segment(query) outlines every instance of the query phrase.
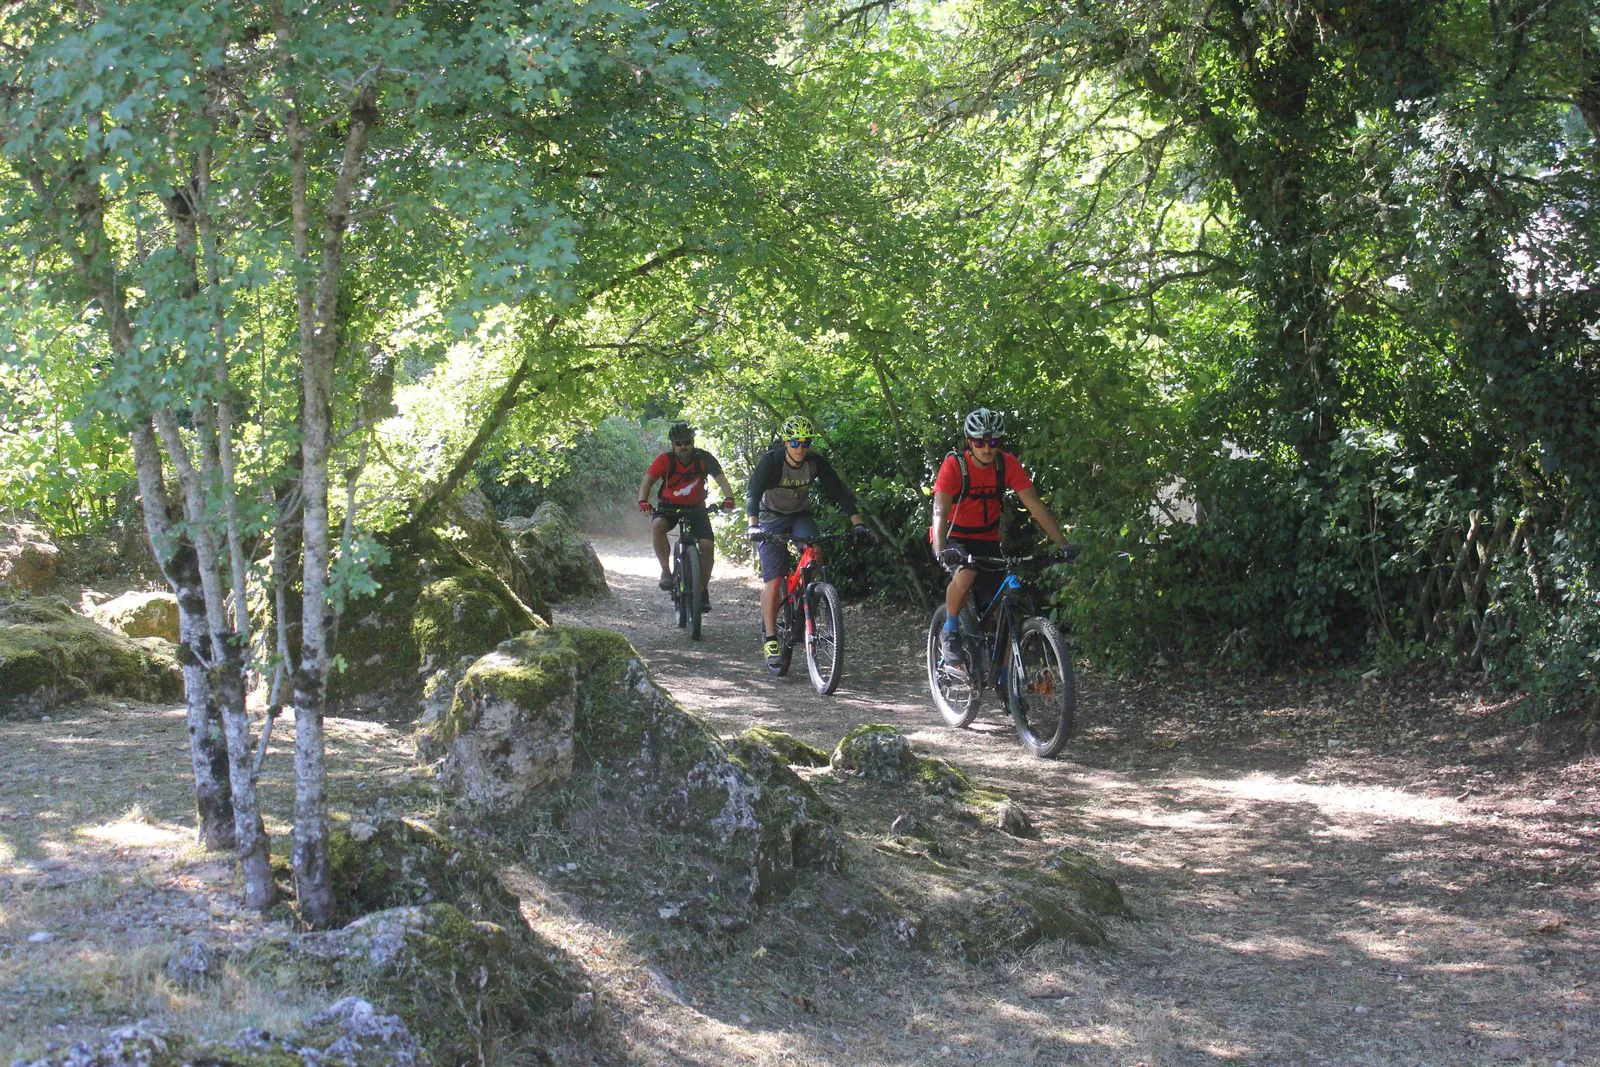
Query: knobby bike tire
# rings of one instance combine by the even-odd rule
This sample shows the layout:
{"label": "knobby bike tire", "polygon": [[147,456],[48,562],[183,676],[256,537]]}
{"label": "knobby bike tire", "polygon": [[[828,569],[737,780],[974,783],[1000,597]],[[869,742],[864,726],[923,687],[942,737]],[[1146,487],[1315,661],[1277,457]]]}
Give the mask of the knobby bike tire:
{"label": "knobby bike tire", "polygon": [[689,600],[684,594],[684,585],[685,553],[684,546],[681,541],[675,547],[673,557],[673,572],[672,595],[674,603],[676,621],[678,628],[685,628],[688,623]]}
{"label": "knobby bike tire", "polygon": [[817,582],[809,587],[806,594],[810,622],[806,636],[806,661],[812,684],[820,695],[831,695],[837,688],[842,672],[844,637],[842,613],[838,593],[832,585],[826,582]]}
{"label": "knobby bike tire", "polygon": [[1077,702],[1074,675],[1065,642],[1055,624],[1047,618],[1031,617],[1022,623],[1016,642],[1022,659],[1020,666],[1007,652],[1006,700],[1022,744],[1029,753],[1040,758],[1052,758],[1062,749],[1074,728]]}
{"label": "knobby bike tire", "polygon": [[974,644],[963,630],[963,640],[967,657],[968,673],[965,679],[953,677],[942,670],[940,637],[947,615],[945,607],[938,607],[934,613],[928,633],[926,646],[928,679],[934,704],[947,724],[956,728],[963,728],[969,725],[977,715],[981,702],[981,687],[977,680],[980,665],[975,652]]}
{"label": "knobby bike tire", "polygon": [[701,559],[700,550],[696,544],[690,544],[685,547],[683,555],[683,564],[684,578],[682,596],[687,605],[686,613],[688,630],[691,640],[701,640],[703,606],[702,591]]}
{"label": "knobby bike tire", "polygon": [[794,602],[786,598],[779,603],[776,621],[776,637],[779,643],[780,653],[780,664],[776,672],[779,677],[787,675],[791,665],[794,646],[797,639]]}

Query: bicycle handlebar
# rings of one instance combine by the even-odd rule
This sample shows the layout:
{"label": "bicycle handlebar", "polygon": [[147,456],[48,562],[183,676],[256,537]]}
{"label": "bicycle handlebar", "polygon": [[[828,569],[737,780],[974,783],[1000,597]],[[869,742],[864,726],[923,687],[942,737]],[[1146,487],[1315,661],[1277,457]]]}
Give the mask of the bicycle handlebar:
{"label": "bicycle handlebar", "polygon": [[994,571],[1009,569],[1021,564],[1032,563],[1052,563],[1071,562],[1054,553],[1035,553],[1023,556],[978,557],[968,553],[959,565]]}
{"label": "bicycle handlebar", "polygon": [[781,543],[816,544],[854,540],[853,536],[849,534],[821,534],[808,538],[797,537],[790,534],[776,534],[762,533],[748,537],[752,543]]}
{"label": "bicycle handlebar", "polygon": [[713,513],[714,512],[730,511],[733,509],[724,509],[719,506],[703,505],[682,505],[666,503],[658,503],[651,508],[651,514],[658,516],[697,512]]}

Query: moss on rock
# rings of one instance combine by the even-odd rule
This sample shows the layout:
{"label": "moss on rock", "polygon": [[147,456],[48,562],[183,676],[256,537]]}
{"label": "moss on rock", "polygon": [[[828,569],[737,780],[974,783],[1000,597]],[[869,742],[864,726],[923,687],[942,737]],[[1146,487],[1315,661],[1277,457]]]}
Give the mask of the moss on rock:
{"label": "moss on rock", "polygon": [[182,673],[169,644],[153,639],[136,640],[109,631],[72,611],[60,598],[23,598],[0,602],[0,716],[38,714],[58,704],[92,692],[150,701],[175,701],[182,697]]}
{"label": "moss on rock", "polygon": [[741,740],[761,745],[775,753],[785,764],[791,766],[824,767],[829,765],[829,754],[790,734],[761,726],[748,728],[741,736]]}
{"label": "moss on rock", "polygon": [[577,597],[604,593],[608,590],[603,568],[596,553],[577,525],[560,506],[552,502],[547,502],[539,507],[531,518],[509,520],[507,525],[512,534],[512,547],[542,596],[552,602]]}
{"label": "moss on rock", "polygon": [[345,922],[379,910],[444,901],[454,904],[468,919],[489,921],[510,927],[521,922],[517,899],[499,881],[489,857],[477,847],[443,833],[416,819],[393,818],[370,821],[339,819],[329,838],[331,878],[339,917]]}
{"label": "moss on rock", "polygon": [[392,558],[372,576],[380,588],[374,596],[350,604],[333,651],[343,659],[345,669],[329,677],[329,705],[333,714],[401,721],[415,719],[421,710],[424,684],[430,675],[453,664],[463,655],[479,656],[514,634],[546,625],[493,572],[469,559],[433,532],[425,532],[402,538],[391,536],[384,543]]}
{"label": "moss on rock", "polygon": [[941,910],[930,927],[934,945],[973,961],[1023,950],[1043,940],[1067,940],[1094,947],[1108,943],[1103,918],[1132,916],[1117,886],[1090,858],[1073,849],[1064,848],[1035,863],[998,872],[996,877],[966,887],[954,900],[954,905]]}
{"label": "moss on rock", "polygon": [[309,933],[263,942],[252,950],[245,962],[279,983],[331,990],[358,990],[377,1007],[400,1017],[439,1064],[477,1063],[482,1050],[527,1029],[536,1018],[569,1007],[572,999],[572,982],[548,961],[560,955],[522,926],[470,920],[454,904],[438,902],[370,913],[339,930]]}

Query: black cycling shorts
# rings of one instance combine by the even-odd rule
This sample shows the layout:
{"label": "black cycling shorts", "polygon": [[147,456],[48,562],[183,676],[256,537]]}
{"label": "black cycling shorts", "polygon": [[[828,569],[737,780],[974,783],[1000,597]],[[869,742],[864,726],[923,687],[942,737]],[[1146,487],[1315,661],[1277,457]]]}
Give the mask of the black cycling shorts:
{"label": "black cycling shorts", "polygon": [[664,524],[664,530],[670,531],[676,527],[681,518],[684,522],[686,530],[692,538],[699,540],[713,540],[713,533],[708,512],[701,510],[692,511],[667,511],[660,516]]}

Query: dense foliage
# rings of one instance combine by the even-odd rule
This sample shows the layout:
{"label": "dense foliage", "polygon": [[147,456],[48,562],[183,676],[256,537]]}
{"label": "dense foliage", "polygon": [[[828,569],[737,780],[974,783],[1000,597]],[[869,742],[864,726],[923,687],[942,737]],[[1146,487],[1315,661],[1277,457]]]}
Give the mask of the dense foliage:
{"label": "dense foliage", "polygon": [[[684,0],[661,8],[608,3],[523,17],[510,5],[396,5],[442,52],[393,67],[361,222],[353,231],[333,400],[356,529],[403,522],[432,490],[475,468],[510,513],[551,498],[584,510],[636,486],[664,415],[686,414],[741,481],[785,413],[807,413],[882,537],[867,553],[841,552],[833,568],[849,594],[931,597],[939,580],[926,551],[927,487],[964,411],[981,403],[1007,411],[1013,447],[1085,552],[1078,566],[1046,576],[1054,607],[1085,652],[1110,665],[1391,659],[1482,670],[1552,711],[1600,698],[1600,322],[1594,206],[1600,185],[1600,18],[1578,0],[1385,4],[977,0],[805,7]],[[100,347],[64,259],[27,245],[6,262],[7,427],[0,431],[0,504],[28,505],[62,529],[94,526],[129,469],[104,378],[89,371]],[[283,219],[284,174],[252,148],[282,136],[267,105],[241,111],[225,167],[225,333],[254,422],[244,477],[272,485],[295,444],[293,384],[267,356],[295,342]],[[160,237],[161,217],[124,166],[102,174],[129,239]],[[35,222],[19,152],[1,173],[13,217]],[[143,96],[108,75],[72,83],[110,109]],[[189,345],[180,322],[150,318],[141,345]],[[543,43],[518,59],[493,50],[510,26]],[[182,29],[152,19],[147,47],[172,53]]]}

